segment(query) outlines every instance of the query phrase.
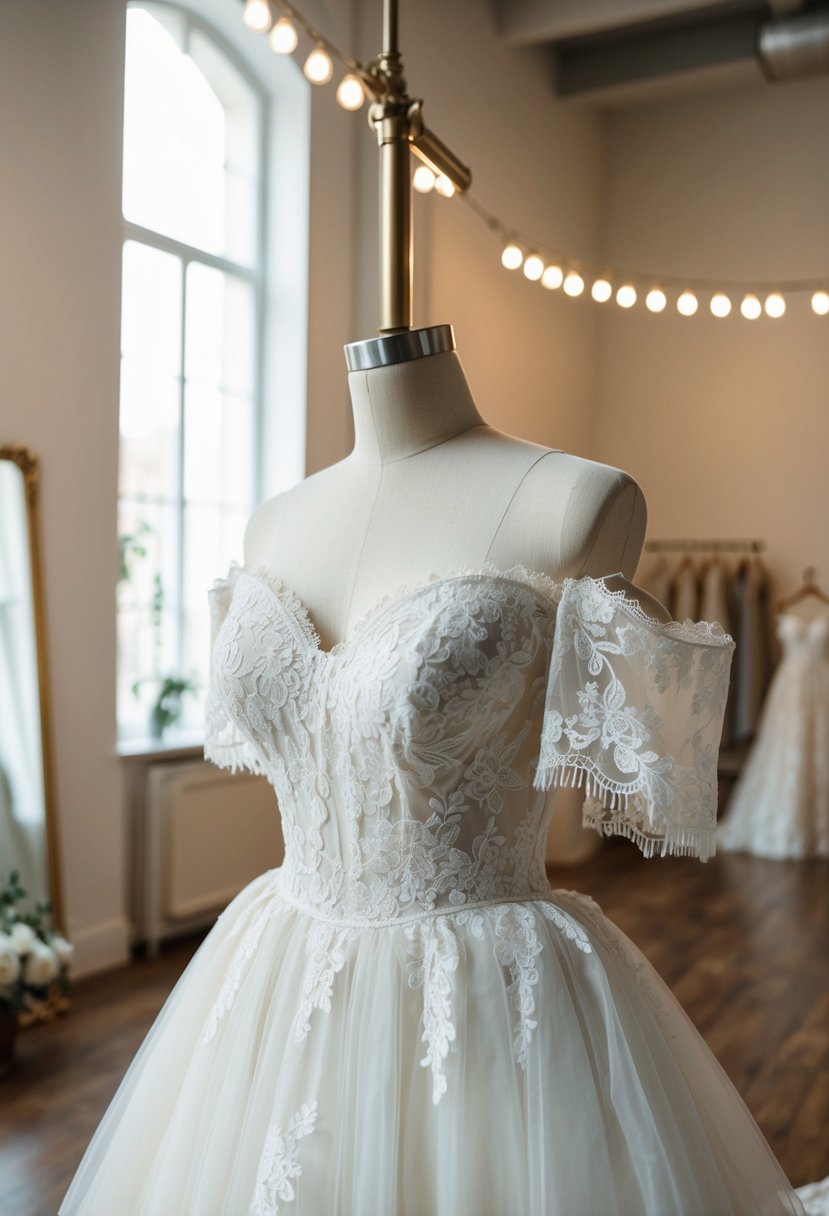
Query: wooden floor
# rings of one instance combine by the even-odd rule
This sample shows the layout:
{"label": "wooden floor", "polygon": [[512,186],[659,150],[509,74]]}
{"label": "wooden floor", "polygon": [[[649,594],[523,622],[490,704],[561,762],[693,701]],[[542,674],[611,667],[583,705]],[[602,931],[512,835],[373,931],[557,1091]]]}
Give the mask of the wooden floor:
{"label": "wooden floor", "polygon": [[[592,893],[610,918],[637,943],[671,987],[726,1069],[795,1186],[829,1173],[829,862],[781,863],[725,855],[705,864],[683,859],[645,861],[624,841],[606,846],[586,867],[551,871],[552,885]],[[71,1012],[55,1022],[20,1032],[16,1072],[0,1084],[0,1216],[54,1216],[85,1147],[131,1059],[174,982],[200,942],[194,938],[165,947],[157,961],[137,960],[132,966],[76,983]]]}

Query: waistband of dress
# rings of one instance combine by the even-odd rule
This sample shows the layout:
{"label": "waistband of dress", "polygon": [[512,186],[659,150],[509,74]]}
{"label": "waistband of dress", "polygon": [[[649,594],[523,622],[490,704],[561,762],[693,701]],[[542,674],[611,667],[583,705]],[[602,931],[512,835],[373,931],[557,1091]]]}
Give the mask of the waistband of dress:
{"label": "waistband of dress", "polygon": [[337,928],[353,929],[383,928],[404,926],[443,917],[450,917],[481,909],[512,904],[524,904],[532,902],[554,902],[555,891],[551,888],[542,894],[536,891],[519,893],[479,900],[469,900],[460,904],[444,905],[431,909],[422,909],[416,912],[388,918],[378,918],[351,916],[339,916],[303,900],[294,894],[284,882],[280,890],[281,897],[285,904],[304,914]]}

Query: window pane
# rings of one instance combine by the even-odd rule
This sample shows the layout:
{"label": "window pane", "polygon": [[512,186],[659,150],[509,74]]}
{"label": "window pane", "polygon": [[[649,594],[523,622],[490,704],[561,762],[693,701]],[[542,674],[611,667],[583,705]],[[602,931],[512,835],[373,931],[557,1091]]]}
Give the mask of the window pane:
{"label": "window pane", "polygon": [[[160,679],[176,670],[176,629],[177,509],[173,504],[157,505],[121,499],[119,506],[119,547],[126,576],[118,585],[118,724],[142,735],[148,733],[150,709],[158,694]],[[141,681],[138,698],[133,692],[132,684]]]}
{"label": "window pane", "polygon": [[185,556],[184,577],[183,626],[182,638],[183,644],[182,667],[185,673],[198,673],[200,684],[198,695],[186,698],[183,706],[182,725],[197,728],[202,725],[209,667],[210,620],[208,611],[207,592],[216,577],[225,575],[231,559],[241,560],[244,531],[248,512],[244,510],[227,510],[220,507],[188,505],[185,510],[184,545]]}
{"label": "window pane", "polygon": [[255,259],[256,239],[259,127],[259,100],[235,68],[201,33],[157,6],[143,3],[128,7],[125,79],[123,213],[128,220],[212,253],[252,265]]}
{"label": "window pane", "polygon": [[177,485],[178,471],[181,347],[181,264],[178,258],[128,240],[123,249],[122,349],[120,408],[120,461],[119,484],[121,494],[169,498]]}
{"label": "window pane", "polygon": [[191,263],[187,270],[187,310],[185,372],[188,382],[251,396],[254,388],[254,327],[255,303],[252,285],[238,277],[198,263]]}
{"label": "window pane", "polygon": [[224,503],[242,509],[250,509],[252,502],[253,478],[253,405],[250,399],[236,397],[199,387],[189,387],[186,394],[185,451],[185,497],[187,501],[208,504]]}
{"label": "window pane", "polygon": [[189,49],[193,60],[209,81],[224,110],[225,124],[225,219],[224,252],[227,257],[245,265],[252,265],[256,259],[255,237],[257,224],[257,195],[259,176],[260,113],[258,100],[248,84],[235,67],[210,40],[194,27],[190,34]]}

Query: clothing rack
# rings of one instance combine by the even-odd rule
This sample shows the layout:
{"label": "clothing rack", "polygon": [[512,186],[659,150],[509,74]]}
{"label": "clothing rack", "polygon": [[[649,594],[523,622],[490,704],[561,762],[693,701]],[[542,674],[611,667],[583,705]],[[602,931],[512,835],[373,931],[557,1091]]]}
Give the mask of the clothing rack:
{"label": "clothing rack", "polygon": [[696,539],[653,539],[645,542],[645,552],[762,552],[765,548],[765,542],[757,539],[714,539],[710,540]]}

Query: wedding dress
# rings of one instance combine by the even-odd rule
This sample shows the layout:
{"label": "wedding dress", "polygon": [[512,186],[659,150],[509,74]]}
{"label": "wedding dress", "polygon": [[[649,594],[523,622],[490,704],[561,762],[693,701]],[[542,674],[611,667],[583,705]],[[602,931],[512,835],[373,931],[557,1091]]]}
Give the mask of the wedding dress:
{"label": "wedding dress", "polygon": [[829,613],[808,620],[791,612],[778,617],[777,630],[784,652],[769,689],[755,743],[731,798],[717,836],[723,848],[773,858],[829,857]]}
{"label": "wedding dress", "polygon": [[234,563],[210,591],[214,639],[205,756],[222,766],[265,774],[274,786],[283,823],[285,862],[254,879],[225,909],[180,978],[146,1037],[88,1147],[59,1212],[65,1216],[800,1216],[804,1210],[741,1099],[667,987],[631,942],[584,895],[549,888],[543,858],[553,784],[584,783],[589,795],[585,819],[603,833],[629,836],[648,854],[712,855],[715,846],[716,758],[733,643],[717,624],[658,624],[622,594],[589,577],[558,583],[539,573],[488,566],[431,578],[384,598],[345,640],[325,652],[305,606],[281,581]]}

